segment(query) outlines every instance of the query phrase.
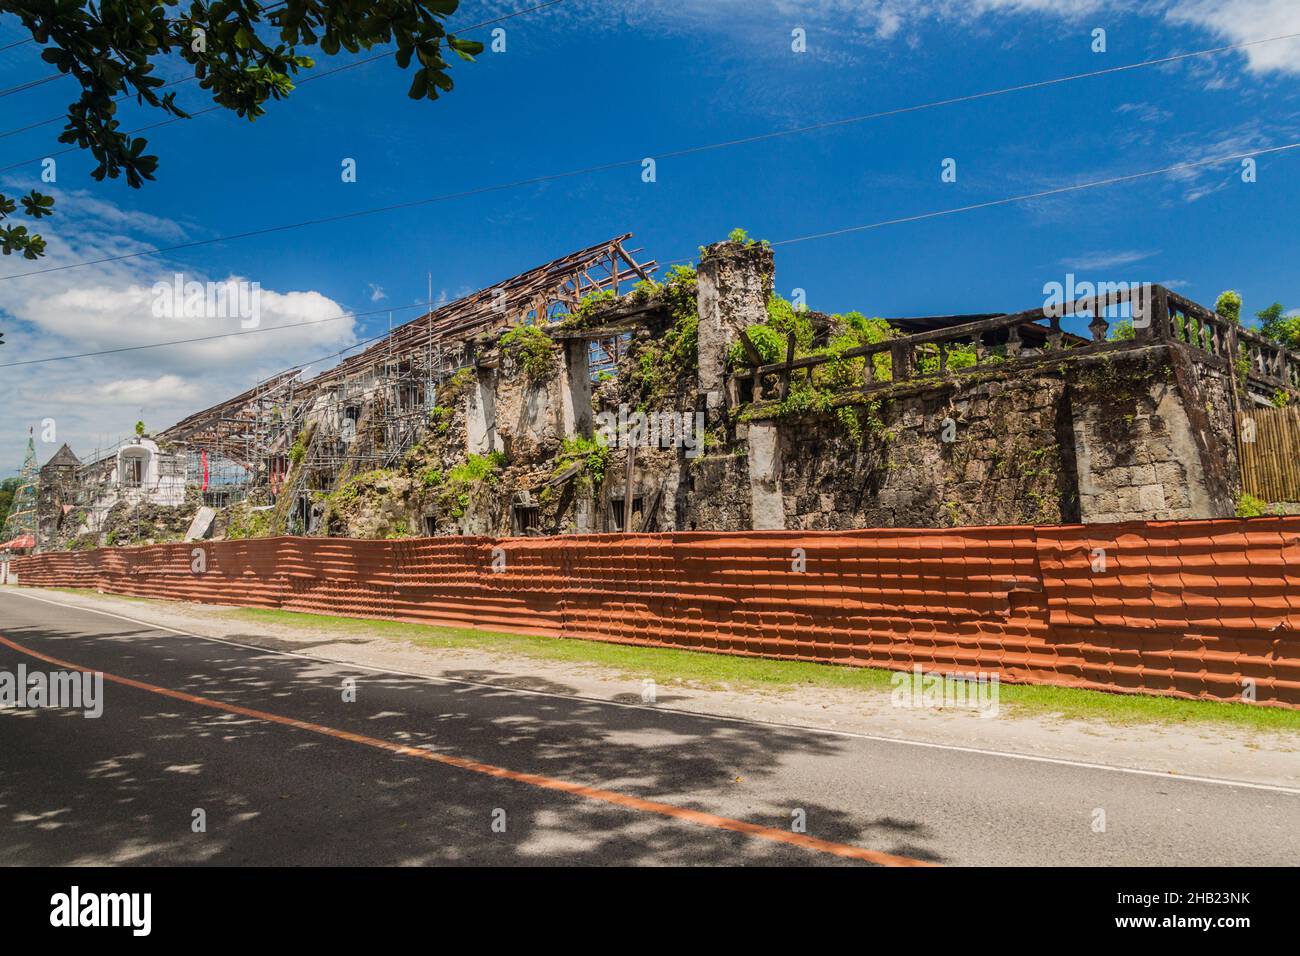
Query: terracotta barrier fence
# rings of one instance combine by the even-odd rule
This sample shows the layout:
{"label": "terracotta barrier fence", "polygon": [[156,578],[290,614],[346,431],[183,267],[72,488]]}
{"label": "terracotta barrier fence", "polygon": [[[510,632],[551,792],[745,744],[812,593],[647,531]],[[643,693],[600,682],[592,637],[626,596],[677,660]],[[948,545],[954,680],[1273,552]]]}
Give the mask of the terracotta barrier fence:
{"label": "terracotta barrier fence", "polygon": [[11,565],[22,585],[94,588],[109,593],[375,618],[726,653],[936,672],[997,672],[1003,680],[1122,691],[1300,706],[1300,517],[1052,527],[1003,527],[932,530],[873,529],[839,532],[707,532],[499,539],[456,537],[385,541],[290,537],[47,554],[16,559]]}

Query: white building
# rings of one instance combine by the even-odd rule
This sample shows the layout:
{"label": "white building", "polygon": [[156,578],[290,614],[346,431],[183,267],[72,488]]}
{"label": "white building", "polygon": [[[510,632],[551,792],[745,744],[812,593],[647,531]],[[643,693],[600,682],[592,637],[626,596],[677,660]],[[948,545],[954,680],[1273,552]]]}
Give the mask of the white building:
{"label": "white building", "polygon": [[102,462],[100,467],[107,466],[106,480],[98,488],[87,508],[86,531],[97,532],[101,530],[108,511],[119,502],[126,501],[134,505],[146,503],[164,506],[178,506],[184,503],[186,486],[184,456],[161,452],[156,443],[148,438],[136,437],[119,446],[114,460]]}

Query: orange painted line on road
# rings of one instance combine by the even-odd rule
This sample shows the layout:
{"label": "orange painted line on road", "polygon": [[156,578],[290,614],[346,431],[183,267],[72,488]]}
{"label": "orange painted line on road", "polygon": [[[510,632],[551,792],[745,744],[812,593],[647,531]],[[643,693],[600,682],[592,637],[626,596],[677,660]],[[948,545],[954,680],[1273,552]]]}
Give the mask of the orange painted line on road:
{"label": "orange painted line on road", "polygon": [[475,760],[438,753],[319,724],[195,695],[108,673],[61,660],[26,647],[0,635],[0,643],[20,653],[69,670],[102,674],[104,680],[185,702],[369,746],[403,756],[417,757],[480,774],[580,796],[589,799],[775,842],[793,845],[840,857],[859,860],[885,866],[932,866],[924,861],[786,831],[537,774],[516,771]]}

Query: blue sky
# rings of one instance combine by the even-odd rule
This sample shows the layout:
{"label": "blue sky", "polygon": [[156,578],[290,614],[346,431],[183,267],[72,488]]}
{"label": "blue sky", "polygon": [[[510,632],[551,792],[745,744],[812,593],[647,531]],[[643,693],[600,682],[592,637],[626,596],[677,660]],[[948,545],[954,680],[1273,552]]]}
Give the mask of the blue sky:
{"label": "blue sky", "polygon": [[[52,265],[200,239],[676,150],[1300,30],[1300,5],[1290,0],[785,0],[769,3],[734,0],[570,0],[505,22],[506,51],[452,66],[457,89],[437,102],[406,100],[408,77],[387,59],[304,85],[254,124],[219,111],[146,134],[161,163],[158,179],[140,190],[91,180],[89,155],[57,157],[58,214],[46,229]],[[268,298],[263,324],[290,324],[389,307],[396,323],[415,317],[431,276],[435,299],[452,298],[578,247],[627,231],[659,261],[687,258],[737,225],[773,242],[1300,140],[1300,39],[1235,52],[659,161],[657,183],[642,183],[639,165],[332,224],[29,278],[0,279],[0,363],[234,330],[238,322],[193,324],[149,315],[145,292],[178,271],[203,279],[258,281]],[[1259,159],[1258,182],[1246,185],[1233,164],[777,248],[777,291],[804,288],[811,308],[891,316],[1017,310],[1041,304],[1044,283],[1066,279],[1163,282],[1208,305],[1224,287],[1242,291],[1248,315],[1276,300],[1300,307],[1295,211],[1300,194],[1300,150]],[[1,370],[0,475],[18,470],[28,427],[51,417],[78,455],[128,432],[141,413],[152,430],[231,395],[283,367],[337,350],[388,326],[382,314],[190,346]],[[40,159],[60,149],[55,125],[0,138],[5,192],[39,184]],[[76,88],[66,79],[0,99],[0,132],[61,114]],[[49,73],[32,44],[0,53],[0,88]],[[531,5],[466,1],[454,20],[467,25]],[[0,47],[24,36],[16,19],[0,17]],[[122,116],[127,128],[161,119],[132,106]],[[208,104],[192,83],[179,96],[194,109]],[[791,30],[807,31],[807,53],[791,51]],[[344,158],[357,160],[357,182],[340,181]],[[11,257],[0,262],[0,276],[32,268]],[[941,162],[957,160],[957,182],[941,182]],[[1090,50],[1095,28],[1106,29],[1106,53]]]}

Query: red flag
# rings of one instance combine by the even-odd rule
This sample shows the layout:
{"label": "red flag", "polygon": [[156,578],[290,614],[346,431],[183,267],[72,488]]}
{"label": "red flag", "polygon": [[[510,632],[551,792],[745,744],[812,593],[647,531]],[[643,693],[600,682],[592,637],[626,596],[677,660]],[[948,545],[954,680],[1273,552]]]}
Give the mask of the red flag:
{"label": "red flag", "polygon": [[209,486],[209,470],[207,453],[205,449],[201,450],[202,472],[203,476],[202,491],[207,491]]}

